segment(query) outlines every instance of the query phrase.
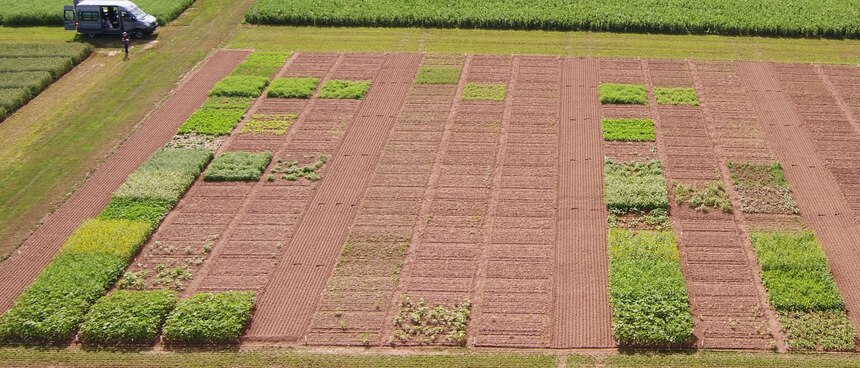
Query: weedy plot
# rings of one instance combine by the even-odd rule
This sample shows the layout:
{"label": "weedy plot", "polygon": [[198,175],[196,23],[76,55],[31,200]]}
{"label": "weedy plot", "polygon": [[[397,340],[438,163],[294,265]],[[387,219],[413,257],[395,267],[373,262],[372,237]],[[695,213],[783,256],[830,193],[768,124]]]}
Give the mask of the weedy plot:
{"label": "weedy plot", "polygon": [[400,302],[399,311],[394,321],[395,327],[394,336],[400,343],[429,344],[440,343],[454,345],[466,345],[466,331],[471,312],[471,301],[466,301],[459,305],[446,306],[442,305],[432,306],[427,306],[423,299],[414,301],[404,295]]}
{"label": "weedy plot", "polygon": [[459,81],[462,69],[453,67],[434,67],[424,66],[419,69],[416,79],[416,84],[457,84]]}
{"label": "weedy plot", "polygon": [[206,150],[214,152],[220,147],[223,142],[224,138],[220,136],[215,136],[192,133],[176,134],[165,146],[165,148],[184,149],[195,149]]}
{"label": "weedy plot", "polygon": [[238,341],[250,318],[254,305],[255,294],[251,292],[225,292],[221,293],[198,293],[186,299],[180,300],[165,322],[163,333],[164,340],[168,343],[191,344],[219,344],[232,343]]}
{"label": "weedy plot", "polygon": [[318,96],[319,98],[326,99],[363,99],[370,89],[371,87],[371,82],[367,81],[355,81],[331,80],[325,82]]}
{"label": "weedy plot", "polygon": [[668,194],[660,163],[656,161],[645,163],[617,163],[606,161],[604,167],[604,198],[609,210],[609,218],[610,226],[617,226],[636,229],[662,229],[669,227],[668,208]]}
{"label": "weedy plot", "polygon": [[173,308],[177,299],[174,293],[169,291],[117,291],[97,301],[87,314],[85,321],[81,325],[79,335],[84,344],[103,345],[123,345],[150,344],[154,343],[168,314]]}
{"label": "weedy plot", "polygon": [[206,171],[203,177],[205,181],[254,181],[259,180],[263,172],[270,162],[273,155],[269,152],[254,153],[246,152],[227,152],[216,157]]}
{"label": "weedy plot", "polygon": [[636,104],[643,105],[647,104],[647,94],[644,85],[622,84],[601,84],[598,91],[601,104]]}
{"label": "weedy plot", "polygon": [[298,116],[294,114],[254,114],[243,126],[240,132],[242,134],[274,135],[279,136],[287,134],[290,128]]}
{"label": "weedy plot", "polygon": [[269,83],[269,78],[257,76],[234,75],[226,77],[217,83],[210,92],[210,96],[223,97],[244,97],[255,98],[260,96],[265,88]]}
{"label": "weedy plot", "polygon": [[462,101],[504,101],[506,94],[506,86],[503,84],[491,84],[469,83],[465,86],[462,97]]}
{"label": "weedy plot", "polygon": [[238,65],[231,75],[236,76],[252,76],[263,77],[269,79],[273,78],[280,68],[284,65],[286,61],[291,55],[291,53],[285,52],[254,52],[246,58],[243,62]]}
{"label": "weedy plot", "polygon": [[229,135],[244,116],[246,112],[253,103],[253,98],[238,97],[210,97],[204,105],[189,117],[178,130],[178,135],[199,135],[222,136]]}
{"label": "weedy plot", "polygon": [[612,324],[613,332],[619,344],[623,346],[648,347],[660,347],[685,346],[691,342],[693,329],[692,316],[688,296],[680,266],[679,255],[675,238],[673,232],[633,231],[615,228],[610,230],[609,241],[610,265],[610,302],[612,309]]}
{"label": "weedy plot", "polygon": [[766,233],[752,233],[751,237],[762,273],[762,280],[768,293],[768,299],[775,310],[779,313],[788,344],[793,349],[818,350],[854,350],[856,335],[855,328],[847,317],[843,300],[832,277],[826,256],[811,231],[795,233],[776,232]]}
{"label": "weedy plot", "polygon": [[604,140],[611,141],[634,142],[644,142],[642,141],[652,142],[656,140],[653,121],[649,119],[603,119],[601,124]]}
{"label": "weedy plot", "polygon": [[654,92],[657,103],[661,105],[680,105],[699,106],[699,101],[695,89],[691,88],[665,88],[655,87]]}
{"label": "weedy plot", "polygon": [[114,194],[113,198],[137,198],[159,199],[176,203],[212,157],[212,152],[204,150],[191,150],[163,148],[157,151],[137,170],[128,177],[126,181]]}
{"label": "weedy plot", "polygon": [[799,212],[787,183],[783,169],[779,163],[775,163],[768,165],[735,163],[729,162],[728,167],[732,177],[733,184],[738,192],[743,212],[748,213],[791,214],[798,214]]}
{"label": "weedy plot", "polygon": [[328,158],[325,154],[318,154],[310,157],[314,159],[313,163],[302,166],[300,166],[298,161],[286,161],[279,159],[267,179],[269,182],[274,181],[279,178],[283,180],[296,181],[301,178],[311,181],[317,181],[323,178],[317,173],[322,169],[327,162]]}
{"label": "weedy plot", "polygon": [[140,221],[116,220],[88,220],[66,241],[59,253],[33,283],[15,302],[14,306],[0,317],[0,341],[20,343],[57,343],[70,341],[89,307],[99,299],[119,277],[133,256],[148,237],[150,230],[150,224]]}
{"label": "weedy plot", "polygon": [[267,93],[267,97],[274,98],[301,98],[305,99],[310,98],[316,89],[319,82],[319,78],[278,78],[273,81]]}
{"label": "weedy plot", "polygon": [[707,212],[711,208],[720,210],[725,213],[732,213],[732,204],[725,187],[721,181],[714,181],[704,185],[688,184],[673,182],[673,194],[675,201],[678,205],[686,204],[700,212]]}

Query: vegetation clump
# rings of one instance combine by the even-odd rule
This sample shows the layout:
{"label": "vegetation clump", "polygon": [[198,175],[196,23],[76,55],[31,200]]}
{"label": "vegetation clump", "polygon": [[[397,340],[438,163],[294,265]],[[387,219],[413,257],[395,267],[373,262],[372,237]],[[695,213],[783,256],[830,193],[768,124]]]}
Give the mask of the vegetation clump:
{"label": "vegetation clump", "polygon": [[423,299],[414,301],[404,295],[401,299],[398,314],[395,318],[395,326],[394,337],[401,343],[411,342],[421,344],[441,343],[455,345],[466,345],[466,329],[469,321],[471,310],[471,301],[466,301],[459,305],[446,306],[442,305],[432,306],[427,306]]}
{"label": "vegetation clump", "polygon": [[707,183],[703,186],[686,184],[677,182],[673,183],[673,193],[675,201],[678,205],[686,204],[700,212],[708,212],[709,208],[718,209],[725,213],[733,213],[732,204],[725,187],[722,182],[717,181]]}
{"label": "vegetation clump", "polygon": [[609,240],[610,266],[610,302],[612,310],[612,324],[613,332],[620,345],[632,347],[676,347],[689,345],[693,338],[692,314],[683,275],[680,268],[679,256],[675,238],[673,232],[649,231],[633,231],[615,228],[610,230]]}
{"label": "vegetation clump", "polygon": [[310,98],[316,89],[319,82],[319,78],[278,78],[273,81],[266,95],[271,98],[299,98],[306,99]]}
{"label": "vegetation clump", "polygon": [[729,162],[728,167],[732,178],[733,184],[739,195],[742,209],[744,213],[793,214],[799,213],[788,185],[783,169],[779,163],[765,164],[749,164]]}
{"label": "vegetation clump", "polygon": [[203,177],[205,181],[254,181],[259,180],[263,172],[270,162],[272,158],[272,154],[268,152],[253,153],[249,152],[227,152],[215,158],[205,173]]}
{"label": "vegetation clump", "polygon": [[601,123],[604,140],[609,141],[636,142],[653,142],[656,138],[652,119],[604,119]]}
{"label": "vegetation clump", "polygon": [[699,101],[695,89],[691,88],[664,88],[656,87],[654,90],[655,97],[658,104],[665,105],[680,105],[699,106]]}
{"label": "vegetation clump", "polygon": [[458,84],[461,73],[461,68],[452,67],[434,66],[435,67],[426,66],[419,69],[416,79],[416,84]]}
{"label": "vegetation clump", "polygon": [[622,84],[614,84],[607,83],[599,85],[599,96],[601,104],[638,104],[643,105],[647,104],[647,94],[644,85]]}
{"label": "vegetation clump", "polygon": [[164,342],[178,344],[221,344],[237,342],[249,320],[254,306],[255,292],[234,292],[212,293],[207,292],[197,293],[190,297],[179,301],[174,309],[167,318],[163,330]]}
{"label": "vegetation clump", "polygon": [[504,101],[506,94],[506,86],[503,84],[491,84],[467,83],[463,91],[462,100],[467,101]]}
{"label": "vegetation clump", "polygon": [[604,199],[610,214],[609,218],[610,226],[618,226],[631,228],[662,229],[669,227],[668,209],[669,207],[668,194],[660,163],[656,161],[645,163],[617,163],[606,160],[604,167]]}
{"label": "vegetation clump", "polygon": [[811,231],[795,232],[779,232],[752,233],[751,238],[762,273],[762,280],[767,291],[770,303],[779,314],[781,323],[785,332],[788,345],[793,349],[820,350],[854,350],[855,346],[856,332],[846,314],[844,301],[837,288],[830,271],[826,256]]}
{"label": "vegetation clump", "polygon": [[318,172],[328,162],[328,157],[323,154],[314,155],[315,161],[311,164],[300,166],[298,161],[288,161],[278,160],[272,171],[272,178],[274,181],[275,175],[280,174],[280,178],[289,181],[296,181],[301,178],[304,178],[310,181],[317,181],[322,178]]}
{"label": "vegetation clump", "polygon": [[80,328],[79,335],[84,344],[105,345],[118,345],[149,344],[154,343],[168,314],[176,302],[176,297],[174,293],[169,291],[116,291],[100,299],[91,308]]}
{"label": "vegetation clump", "polygon": [[226,77],[217,83],[209,93],[210,96],[227,97],[244,97],[255,98],[260,96],[262,92],[269,83],[269,79],[266,77],[241,75],[232,75]]}
{"label": "vegetation clump", "polygon": [[330,80],[325,82],[318,96],[319,98],[326,99],[363,99],[370,89],[372,83],[368,81],[356,81],[334,80]]}

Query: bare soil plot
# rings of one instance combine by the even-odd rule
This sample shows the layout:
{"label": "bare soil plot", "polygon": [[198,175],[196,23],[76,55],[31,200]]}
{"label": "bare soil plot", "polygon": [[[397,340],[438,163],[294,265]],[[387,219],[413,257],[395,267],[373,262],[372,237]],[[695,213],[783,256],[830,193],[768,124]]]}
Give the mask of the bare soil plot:
{"label": "bare soil plot", "polygon": [[112,193],[122,184],[126,177],[155,151],[169,141],[179,127],[205,100],[212,86],[231,71],[249,54],[245,51],[218,51],[161,107],[155,111],[129,139],[56,211],[44,223],[17,251],[0,265],[0,276],[4,281],[0,289],[0,310],[8,309],[17,296],[26,288],[50,260],[65,240],[80,224],[85,218],[96,216],[106,205]]}

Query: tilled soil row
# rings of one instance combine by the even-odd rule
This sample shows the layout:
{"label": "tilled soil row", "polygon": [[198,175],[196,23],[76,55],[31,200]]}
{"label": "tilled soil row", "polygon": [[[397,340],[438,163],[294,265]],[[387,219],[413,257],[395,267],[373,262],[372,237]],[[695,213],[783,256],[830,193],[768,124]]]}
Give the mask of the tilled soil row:
{"label": "tilled soil row", "polygon": [[248,55],[248,51],[233,51],[221,50],[210,56],[198,71],[186,80],[166,102],[148,117],[128,140],[90,176],[83,186],[74,192],[69,199],[40,226],[14,254],[0,265],[0,311],[10,308],[13,302],[30,284],[48,263],[67,238],[85,219],[96,216],[107,204],[111,195],[125,180],[128,175],[136,169],[156,150],[164,146],[173,136],[181,124],[205,101],[212,86],[229,73]]}

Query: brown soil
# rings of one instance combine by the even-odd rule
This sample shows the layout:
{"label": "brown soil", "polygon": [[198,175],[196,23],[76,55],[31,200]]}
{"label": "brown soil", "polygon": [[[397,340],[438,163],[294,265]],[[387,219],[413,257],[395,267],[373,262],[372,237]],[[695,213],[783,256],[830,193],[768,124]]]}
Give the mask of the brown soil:
{"label": "brown soil", "polygon": [[17,251],[0,265],[0,279],[4,280],[0,288],[0,311],[6,310],[47,264],[66,239],[81,223],[84,219],[94,217],[106,206],[111,194],[124,182],[125,178],[157,149],[165,145],[173,136],[178,128],[205,100],[212,86],[231,71],[248,55],[248,51],[218,51],[208,59],[198,71],[181,85],[174,95],[146,119],[132,136],[90,176],[86,183],[79,189],[31,235]]}

